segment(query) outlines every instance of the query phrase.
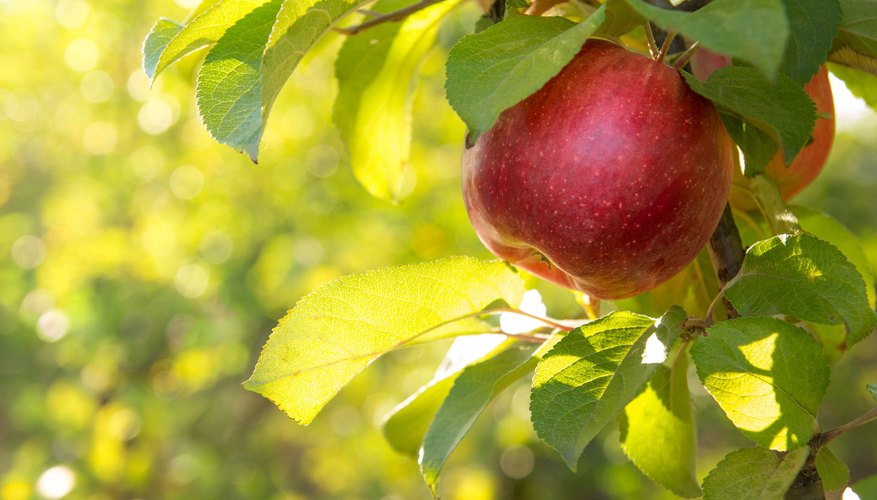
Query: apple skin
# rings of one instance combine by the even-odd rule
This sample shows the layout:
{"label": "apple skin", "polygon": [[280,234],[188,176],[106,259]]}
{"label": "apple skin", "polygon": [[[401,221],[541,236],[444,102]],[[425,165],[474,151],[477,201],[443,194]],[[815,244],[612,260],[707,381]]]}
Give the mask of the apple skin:
{"label": "apple skin", "polygon": [[[804,87],[805,91],[816,104],[817,115],[832,117],[828,118],[818,117],[812,135],[813,141],[802,149],[790,165],[786,166],[779,151],[765,168],[765,173],[775,181],[783,198],[788,201],[811,183],[821,171],[829,155],[835,134],[834,106],[832,92],[826,68],[822,66],[819,70]],[[731,63],[731,58],[701,48],[692,58],[691,65],[693,73],[698,79],[706,80],[712,72]],[[734,195],[731,198],[735,206],[749,210],[755,206],[745,197]],[[748,180],[744,179],[741,173],[735,175],[735,184],[748,185]]]}
{"label": "apple skin", "polygon": [[712,103],[691,91],[675,69],[606,41],[589,40],[578,55],[556,76],[535,93],[502,113],[495,125],[464,152],[462,174],[464,200],[475,231],[491,252],[545,279],[600,299],[619,299],[642,293],[666,281],[692,260],[709,239],[724,209],[731,186],[734,148]]}

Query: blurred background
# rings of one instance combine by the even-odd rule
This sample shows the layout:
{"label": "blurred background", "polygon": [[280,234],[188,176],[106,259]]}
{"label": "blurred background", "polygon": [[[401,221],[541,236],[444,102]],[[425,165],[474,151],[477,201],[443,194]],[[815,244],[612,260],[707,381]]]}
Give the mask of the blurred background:
{"label": "blurred background", "polygon": [[[397,207],[374,200],[355,182],[330,118],[335,86],[331,67],[339,38],[329,35],[289,81],[270,118],[259,165],[212,141],[199,122],[193,103],[193,79],[200,57],[190,57],[166,71],[151,90],[140,68],[140,44],[154,21],[162,16],[181,21],[197,0],[0,0],[0,499],[41,498],[297,498],[429,499],[414,460],[394,453],[379,434],[383,414],[430,378],[448,343],[403,350],[379,360],[341,392],[309,428],[300,427],[264,399],[241,388],[272,326],[304,293],[339,275],[458,254],[489,257],[469,226],[459,191],[459,159],[464,128],[443,99],[443,65],[447,47],[473,25],[475,8],[461,9],[445,27],[441,46],[426,61],[415,104],[415,137],[408,199]],[[529,424],[527,380],[520,382],[490,406],[446,466],[439,491],[447,499],[536,498],[672,498],[628,463],[619,448],[617,430],[609,429],[587,449],[575,475],[535,436]],[[840,129],[831,161],[818,181],[797,200],[832,214],[861,237],[873,267],[877,260],[877,118],[859,102],[837,89]],[[877,382],[877,339],[870,338],[837,364],[821,417],[825,428],[847,422],[873,404],[863,386]],[[704,393],[695,398],[702,456],[699,473],[704,474],[727,452],[748,445]],[[877,472],[877,431],[866,426],[832,446],[851,466],[854,480]],[[581,315],[567,292],[539,283],[552,316]]]}

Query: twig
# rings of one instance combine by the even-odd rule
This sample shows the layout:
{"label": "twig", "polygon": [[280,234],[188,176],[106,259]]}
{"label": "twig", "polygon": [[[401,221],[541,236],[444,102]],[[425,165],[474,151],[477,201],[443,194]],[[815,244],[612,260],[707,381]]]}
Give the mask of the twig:
{"label": "twig", "polygon": [[656,59],[655,57],[656,62],[662,62],[669,50],[672,43],[676,36],[676,32],[672,31],[667,33],[667,35],[658,53]]}
{"label": "twig", "polygon": [[[736,276],[742,266],[745,253],[740,235],[729,204],[726,204],[719,222],[710,239],[709,246],[710,257],[721,288],[724,288],[727,283]],[[721,296],[729,318],[737,317],[738,313],[722,293],[716,297]],[[712,321],[716,301],[714,300],[707,314],[707,320]]]}
{"label": "twig", "polygon": [[872,421],[877,420],[877,406],[861,416],[846,424],[821,434],[819,441],[819,445],[820,447],[825,445],[839,436],[848,431],[863,425]]}
{"label": "twig", "polygon": [[339,33],[347,35],[355,35],[366,29],[388,22],[395,22],[400,21],[412,14],[444,0],[423,0],[392,12],[380,15],[358,25],[347,27],[336,27],[332,29]]}
{"label": "twig", "polygon": [[561,323],[560,321],[531,314],[515,308],[498,308],[489,310],[489,314],[502,313],[504,312],[508,313],[512,313],[534,319],[559,330],[566,332],[573,331],[574,327]]}
{"label": "twig", "polygon": [[678,57],[674,63],[674,68],[679,69],[683,68],[687,64],[697,51],[700,45],[700,42],[694,42],[689,48]]}

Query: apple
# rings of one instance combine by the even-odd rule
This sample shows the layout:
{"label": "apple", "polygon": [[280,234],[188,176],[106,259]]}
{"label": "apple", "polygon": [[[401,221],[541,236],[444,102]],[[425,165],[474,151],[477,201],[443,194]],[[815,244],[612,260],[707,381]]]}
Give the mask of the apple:
{"label": "apple", "polygon": [[691,91],[675,68],[613,44],[592,38],[559,74],[529,97],[503,112],[493,127],[464,152],[462,174],[464,202],[475,231],[488,249],[498,256],[545,279],[600,299],[618,299],[642,293],[666,281],[692,260],[709,239],[723,212],[731,186],[734,148],[712,103]]}
{"label": "apple", "polygon": [[[819,174],[828,158],[835,134],[834,107],[832,92],[826,68],[822,66],[819,70],[803,88],[815,103],[818,117],[812,135],[812,141],[802,149],[790,165],[786,166],[779,151],[765,168],[765,173],[775,181],[783,198],[789,200],[812,182]],[[701,80],[706,80],[712,72],[731,63],[730,58],[701,48],[692,58],[691,63],[693,74]],[[738,208],[750,209],[754,207],[748,199],[742,199],[735,195],[731,199]],[[749,182],[738,173],[734,183],[744,186]]]}

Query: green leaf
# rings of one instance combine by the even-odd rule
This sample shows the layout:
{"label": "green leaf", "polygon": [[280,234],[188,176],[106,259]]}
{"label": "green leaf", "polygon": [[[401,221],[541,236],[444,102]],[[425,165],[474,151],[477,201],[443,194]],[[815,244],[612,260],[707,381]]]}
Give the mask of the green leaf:
{"label": "green leaf", "polygon": [[646,361],[643,356],[647,342],[652,336],[669,351],[681,331],[681,324],[687,316],[680,307],[674,307],[658,320],[624,311],[616,312],[578,328],[559,341],[544,357],[536,368],[530,405],[532,422],[538,436],[558,451],[572,470],[576,469],[578,459],[587,444],[632,400],[641,392],[660,364]]}
{"label": "green leaf", "polygon": [[771,451],[763,448],[744,448],[728,454],[705,479],[703,484],[704,500],[722,500],[726,499],[745,500],[781,500],[794,481],[798,473],[803,466],[809,454],[809,448],[805,447],[793,451],[780,458]]}
{"label": "green leaf", "polygon": [[845,324],[847,328],[847,347],[851,346],[866,337],[877,324],[877,314],[870,308],[863,278],[857,270],[836,247],[811,235],[804,233],[796,236],[780,235],[754,244],[748,250],[740,272],[726,287],[725,295],[742,315],[790,315],[802,320],[826,324]]}
{"label": "green leaf", "polygon": [[866,387],[867,389],[871,394],[874,399],[877,400],[877,384],[868,384]]}
{"label": "green leaf", "polygon": [[463,38],[452,48],[448,56],[446,89],[448,101],[467,125],[470,132],[469,141],[473,142],[482,134],[490,129],[503,110],[509,108],[538,90],[553,77],[576,55],[587,38],[596,31],[605,18],[602,6],[582,23],[577,24],[559,17],[513,16],[478,33]]}
{"label": "green leaf", "polygon": [[781,74],[773,83],[768,82],[756,69],[738,66],[728,66],[713,72],[707,81],[703,82],[688,73],[682,73],[690,87],[696,92],[713,101],[720,110],[738,117],[768,134],[780,147],[786,164],[790,164],[797,154],[809,142],[816,118],[816,107],[801,86]]}
{"label": "green leaf", "polygon": [[877,111],[877,76],[866,72],[834,64],[829,65],[830,72],[843,81],[852,94],[864,100],[867,105]]}
{"label": "green leaf", "polygon": [[827,492],[840,490],[848,485],[850,480],[850,471],[848,466],[831,452],[830,448],[824,447],[818,453],[815,459],[815,465],[820,478],[821,478],[824,490]]}
{"label": "green leaf", "polygon": [[191,21],[170,40],[166,44],[155,59],[150,64],[144,63],[147,76],[152,80],[168,66],[183,57],[199,49],[212,44],[219,40],[231,26],[258,7],[265,4],[267,0],[224,0],[215,2],[193,17]]}
{"label": "green leaf", "polygon": [[775,157],[778,149],[776,142],[768,133],[742,120],[736,116],[720,112],[720,116],[727,131],[744,155],[745,167],[744,173],[748,178],[764,171],[769,162]]}
{"label": "green leaf", "polygon": [[144,41],[142,51],[142,64],[145,74],[151,79],[154,77],[159,58],[168,44],[184,27],[168,19],[159,19],[153,26]]}
{"label": "green leaf", "polygon": [[863,500],[865,500],[877,498],[877,475],[875,475],[859,481],[850,488]]}
{"label": "green leaf", "polygon": [[686,354],[681,352],[671,367],[659,366],[645,390],[626,406],[619,420],[622,450],[640,470],[657,483],[684,497],[696,497],[702,495],[696,473],[696,434],[687,379],[688,364]]}
{"label": "green leaf", "polygon": [[829,381],[829,366],[819,345],[807,332],[786,322],[772,318],[747,317],[717,323],[707,329],[707,336],[697,340],[691,352],[700,380],[735,426],[748,437],[761,446],[781,451],[792,449],[806,445],[814,432],[817,409]]}
{"label": "green leaf", "polygon": [[624,0],[606,0],[605,20],[595,34],[617,37],[624,35],[633,30],[644,25],[647,20],[637,12]]}
{"label": "green leaf", "polygon": [[513,382],[533,370],[537,362],[533,355],[537,345],[516,342],[506,346],[505,350],[486,360],[466,367],[457,378],[452,389],[436,414],[424,438],[419,460],[421,473],[435,497],[439,474],[446,460],[490,401]]}
{"label": "green leaf", "polygon": [[[459,2],[445,1],[408,16],[402,23],[387,23],[377,26],[358,36],[351,36],[346,39],[335,63],[335,73],[339,83],[339,92],[335,102],[333,117],[347,146],[354,174],[372,195],[382,199],[397,201],[401,198],[401,184],[408,165],[411,137],[411,110],[417,72],[425,56],[434,45],[440,21]],[[373,7],[376,12],[388,12],[404,7],[408,2],[401,0],[384,0]]]}
{"label": "green leaf", "polygon": [[524,289],[522,278],[504,262],[488,262],[466,257],[455,257],[428,263],[389,268],[341,278],[318,289],[302,299],[279,323],[264,347],[253,374],[243,386],[268,398],[291,417],[303,425],[310,423],[323,406],[354,376],[380,355],[414,340],[458,318],[473,315],[499,299],[514,307],[520,302]]}
{"label": "green leaf", "polygon": [[800,85],[806,84],[818,70],[827,57],[839,26],[841,13],[838,0],[783,0],[791,28],[782,69],[783,73]]}
{"label": "green leaf", "polygon": [[215,140],[247,153],[252,161],[256,161],[262,132],[262,87],[260,70],[264,51],[282,0],[272,0],[246,15],[224,33],[207,55],[197,78],[196,87],[196,101],[202,121]]}
{"label": "green leaf", "polygon": [[835,48],[846,47],[857,53],[872,57],[877,57],[877,0],[839,0],[842,13],[839,31],[835,44]]}
{"label": "green leaf", "polygon": [[707,48],[748,62],[760,70],[766,78],[773,80],[783,61],[789,30],[789,23],[781,0],[714,0],[704,7],[693,12],[685,12],[659,8],[648,4],[641,0],[626,0],[633,8],[665,30],[676,32],[698,41]]}

